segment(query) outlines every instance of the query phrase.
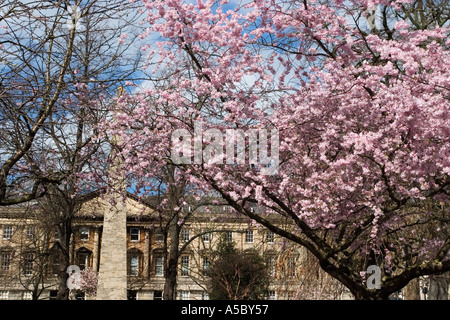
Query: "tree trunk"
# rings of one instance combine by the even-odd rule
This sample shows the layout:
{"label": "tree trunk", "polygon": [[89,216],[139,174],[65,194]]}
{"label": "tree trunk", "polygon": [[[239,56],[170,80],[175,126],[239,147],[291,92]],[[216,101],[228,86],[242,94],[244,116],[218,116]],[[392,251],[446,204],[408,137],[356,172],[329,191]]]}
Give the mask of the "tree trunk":
{"label": "tree trunk", "polygon": [[58,281],[58,290],[56,300],[69,300],[69,290],[67,286],[67,281],[68,277],[67,270],[70,264],[70,239],[72,232],[71,223],[71,219],[65,220],[57,227],[59,232],[60,239],[58,244],[54,246],[57,251],[56,254],[59,258],[59,267],[57,271]]}
{"label": "tree trunk", "polygon": [[173,221],[169,227],[169,232],[170,240],[168,248],[167,256],[168,256],[167,262],[165,265],[165,281],[163,297],[164,300],[175,300],[176,298],[177,275],[178,269],[179,247],[179,235],[180,229],[177,224],[178,219],[173,219]]}
{"label": "tree trunk", "polygon": [[440,275],[436,275],[430,276],[430,284],[429,291],[428,300],[448,300],[448,299],[449,276],[447,272],[446,274]]}
{"label": "tree trunk", "polygon": [[175,300],[176,296],[177,273],[177,267],[173,260],[169,258],[169,261],[167,269],[165,272],[165,281],[163,299],[166,300]]}
{"label": "tree trunk", "polygon": [[58,276],[58,290],[56,298],[56,300],[68,300],[69,298],[69,290],[67,287],[67,282],[68,276],[64,269],[64,273],[59,273]]}

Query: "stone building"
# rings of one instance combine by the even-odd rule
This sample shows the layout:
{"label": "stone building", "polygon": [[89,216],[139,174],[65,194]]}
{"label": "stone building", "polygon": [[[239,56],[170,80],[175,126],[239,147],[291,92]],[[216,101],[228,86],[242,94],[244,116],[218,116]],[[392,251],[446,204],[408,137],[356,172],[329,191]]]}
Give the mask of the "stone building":
{"label": "stone building", "polygon": [[[177,299],[188,299],[193,300],[208,299],[204,271],[209,263],[206,253],[214,249],[220,234],[224,234],[242,250],[253,248],[262,254],[268,263],[273,280],[267,294],[267,299],[309,299],[320,298],[339,299],[348,298],[348,292],[338,283],[324,274],[298,245],[292,244],[254,223],[247,218],[234,214],[228,206],[219,206],[211,212],[199,210],[184,226],[180,235],[180,246],[187,244],[179,258],[177,285]],[[58,240],[58,233],[43,226],[38,214],[39,210],[33,203],[16,206],[0,208],[0,299],[31,299],[33,296],[38,299],[54,299],[57,291],[57,278],[53,271],[59,262],[52,258],[50,249]],[[126,281],[112,284],[126,289],[128,299],[151,300],[162,299],[165,279],[163,269],[164,257],[163,244],[164,238],[158,227],[159,223],[158,214],[130,194],[125,201],[126,219],[126,260],[127,272]],[[99,271],[102,254],[102,239],[104,214],[110,205],[98,192],[84,198],[82,206],[76,213],[71,223],[72,227],[69,255],[71,265],[78,266],[80,270],[91,268],[95,271]],[[96,299],[92,296],[79,294],[73,298],[82,299]],[[114,266],[110,266],[109,271],[114,274]]]}

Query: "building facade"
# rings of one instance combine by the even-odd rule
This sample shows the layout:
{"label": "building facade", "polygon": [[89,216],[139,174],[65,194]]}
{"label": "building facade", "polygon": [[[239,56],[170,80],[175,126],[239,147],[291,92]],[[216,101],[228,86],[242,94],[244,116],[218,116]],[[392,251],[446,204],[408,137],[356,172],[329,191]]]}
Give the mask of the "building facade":
{"label": "building facade", "polygon": [[[265,259],[269,267],[271,282],[266,299],[344,299],[351,298],[343,286],[322,272],[313,259],[309,259],[308,254],[297,245],[290,243],[244,217],[234,214],[228,206],[218,206],[214,212],[198,210],[183,226],[180,233],[179,245],[182,250],[179,254],[176,299],[199,300],[209,298],[205,271],[210,263],[210,254],[216,247],[221,235],[225,235],[240,250],[256,249]],[[14,207],[0,208],[0,299],[14,300],[19,299],[54,299],[57,293],[58,281],[56,274],[60,261],[52,259],[51,248],[60,241],[58,233],[49,223],[43,226],[39,208],[29,204]],[[126,283],[128,299],[149,300],[160,300],[163,296],[164,285],[165,241],[164,235],[159,227],[161,223],[160,216],[147,206],[131,196],[126,199],[127,220],[126,224],[127,240],[127,279]],[[69,248],[69,257],[70,265],[83,270],[89,268],[98,273],[102,251],[102,234],[104,213],[109,204],[99,195],[95,194],[86,199],[71,220],[72,229]],[[93,295],[79,293],[70,298],[77,299],[96,299]]]}

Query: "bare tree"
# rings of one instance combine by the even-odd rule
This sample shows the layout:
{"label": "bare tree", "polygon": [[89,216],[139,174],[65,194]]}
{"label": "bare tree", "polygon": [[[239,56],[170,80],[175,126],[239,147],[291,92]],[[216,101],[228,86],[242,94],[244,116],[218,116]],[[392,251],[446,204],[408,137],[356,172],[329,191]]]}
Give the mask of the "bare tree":
{"label": "bare tree", "polygon": [[91,140],[93,124],[106,115],[101,109],[102,103],[112,95],[118,85],[134,77],[139,58],[138,50],[131,50],[137,38],[135,27],[139,15],[132,5],[121,1],[105,1],[101,0],[77,1],[60,0],[56,1],[1,1],[0,8],[2,14],[0,21],[4,31],[1,35],[0,71],[0,142],[0,205],[15,204],[39,197],[46,193],[48,184],[59,184],[75,172],[80,172],[92,153],[83,149]]}
{"label": "bare tree", "polygon": [[104,106],[112,101],[118,86],[125,85],[128,80],[135,80],[138,76],[136,72],[140,59],[137,40],[139,15],[134,4],[117,0],[111,1],[100,0],[76,1],[61,0],[57,1],[33,1],[25,3],[18,1],[1,2],[0,6],[2,10],[1,23],[7,27],[0,40],[2,46],[0,71],[0,146],[0,205],[8,205],[25,202],[35,198],[42,198],[41,208],[52,220],[61,238],[52,246],[54,255],[59,261],[59,284],[58,299],[68,299],[66,270],[69,264],[69,243],[72,232],[72,220],[79,207],[79,196],[103,186],[104,180],[90,185],[84,179],[89,172],[93,159],[100,159],[108,154],[108,140],[96,140],[96,124],[107,116]]}

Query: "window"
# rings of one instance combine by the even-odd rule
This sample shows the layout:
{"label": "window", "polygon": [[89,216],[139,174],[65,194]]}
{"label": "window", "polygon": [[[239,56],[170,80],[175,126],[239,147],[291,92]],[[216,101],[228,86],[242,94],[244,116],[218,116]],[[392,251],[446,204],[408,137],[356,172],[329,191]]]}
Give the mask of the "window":
{"label": "window", "polygon": [[163,242],[164,240],[164,235],[161,231],[157,231],[155,234],[155,241],[158,242]]}
{"label": "window", "polygon": [[54,241],[60,241],[61,239],[60,233],[58,229],[55,229],[54,234]]}
{"label": "window", "polygon": [[209,261],[208,257],[203,257],[203,275],[206,275],[208,269],[210,265],[210,261]]}
{"label": "window", "polygon": [[296,274],[296,258],[294,257],[289,257],[287,263],[287,268],[288,276],[295,276]]}
{"label": "window", "polygon": [[137,290],[127,290],[127,299],[130,300],[137,300]]}
{"label": "window", "polygon": [[189,256],[182,256],[181,259],[181,276],[189,276]]}
{"label": "window", "polygon": [[225,234],[225,240],[228,242],[232,242],[233,240],[233,232],[231,231],[227,231]]}
{"label": "window", "polygon": [[246,230],[245,237],[245,242],[249,243],[253,243],[254,239],[254,237],[253,230]]}
{"label": "window", "polygon": [[205,242],[210,242],[212,234],[211,236],[211,233],[206,233],[202,235],[202,241]]}
{"label": "window", "polygon": [[182,229],[181,232],[181,240],[185,242],[189,241],[190,239],[190,233],[189,229]]}
{"label": "window", "polygon": [[6,272],[10,270],[11,257],[11,253],[7,252],[2,252],[0,256],[1,260],[0,263],[1,263],[0,267],[0,271],[2,271]]}
{"label": "window", "polygon": [[75,295],[75,299],[78,300],[85,300],[85,293],[83,292],[77,291]]}
{"label": "window", "polygon": [[57,296],[58,290],[50,290],[49,296],[49,300],[56,300]]}
{"label": "window", "polygon": [[130,241],[139,241],[140,237],[140,232],[139,228],[131,228],[130,231]]}
{"label": "window", "polygon": [[162,256],[159,256],[155,257],[155,276],[163,276],[163,258]]}
{"label": "window", "polygon": [[133,276],[140,276],[142,271],[142,267],[143,255],[142,251],[139,250],[135,248],[134,249],[130,249],[127,253],[128,265],[128,275]]}
{"label": "window", "polygon": [[267,292],[267,300],[276,300],[276,292],[272,290],[271,290]]}
{"label": "window", "polygon": [[180,300],[189,300],[190,296],[190,292],[189,291],[181,290],[183,291],[179,291],[179,294]]}
{"label": "window", "polygon": [[163,300],[163,292],[161,291],[158,290],[154,291],[154,300]]}
{"label": "window", "polygon": [[56,252],[54,252],[52,258],[52,273],[56,275],[62,270],[60,270],[61,266],[61,260],[62,260],[60,255]]}
{"label": "window", "polygon": [[202,293],[202,300],[210,300],[210,298],[208,292],[204,291]]}
{"label": "window", "polygon": [[32,292],[28,291],[24,292],[22,294],[22,300],[32,300],[32,296],[33,298]]}
{"label": "window", "polygon": [[91,251],[85,248],[80,248],[77,253],[77,263],[80,269],[80,270],[84,270],[85,268],[90,266],[90,263]]}
{"label": "window", "polygon": [[36,227],[34,226],[27,226],[26,233],[26,235],[27,239],[31,240],[35,238]]}
{"label": "window", "polygon": [[266,234],[266,239],[267,243],[274,243],[274,233],[271,231],[267,231]]}
{"label": "window", "polygon": [[26,253],[24,256],[23,270],[23,274],[27,276],[32,275],[33,271],[33,263],[34,257],[33,253]]}
{"label": "window", "polygon": [[267,266],[270,278],[275,276],[275,258],[276,257],[270,256],[268,257],[267,258]]}
{"label": "window", "polygon": [[129,275],[132,276],[138,276],[139,274],[139,256],[136,254],[135,254],[131,256],[129,260]]}
{"label": "window", "polygon": [[85,227],[81,227],[83,228],[80,228],[80,240],[83,241],[88,241],[89,239],[89,228]]}
{"label": "window", "polygon": [[6,240],[10,240],[12,238],[13,232],[13,227],[11,226],[6,225],[5,227],[4,225],[3,232],[3,239]]}
{"label": "window", "polygon": [[9,298],[9,291],[0,291],[0,300],[8,300]]}

